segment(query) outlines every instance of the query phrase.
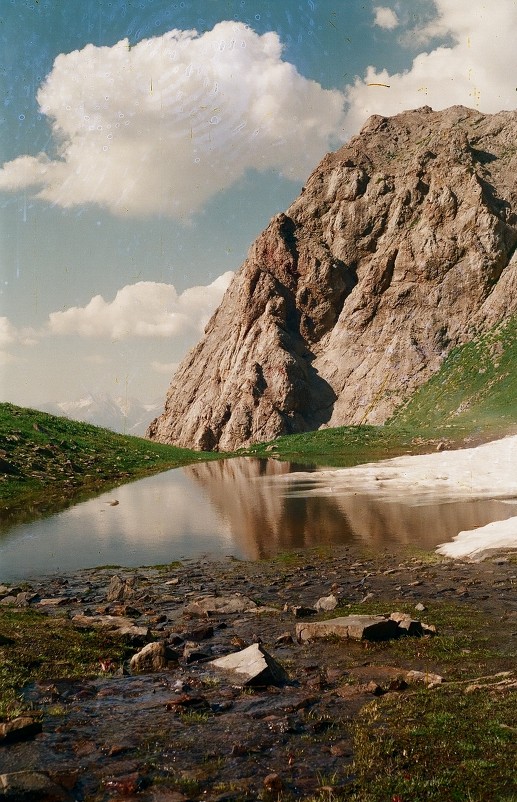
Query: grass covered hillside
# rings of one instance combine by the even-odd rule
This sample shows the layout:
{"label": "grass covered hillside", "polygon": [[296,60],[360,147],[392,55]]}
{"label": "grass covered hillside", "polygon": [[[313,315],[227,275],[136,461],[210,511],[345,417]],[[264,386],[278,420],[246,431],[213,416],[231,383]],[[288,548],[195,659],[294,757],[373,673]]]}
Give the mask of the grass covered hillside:
{"label": "grass covered hillside", "polygon": [[[517,431],[517,315],[476,339],[452,351],[438,372],[383,426],[347,426],[281,437],[270,443],[261,443],[236,453],[318,464],[344,466],[381,459],[402,453],[434,450],[441,440],[452,446],[492,439]],[[104,429],[8,404],[0,404],[0,512],[4,516],[32,517],[36,512],[59,509],[82,495],[104,489],[126,480],[194,461],[212,459],[223,455],[207,452],[202,453],[168,446],[135,437],[119,435]]]}
{"label": "grass covered hillside", "polygon": [[44,511],[57,509],[85,494],[110,487],[127,479],[135,478],[197,460],[216,456],[154,443],[141,438],[116,434],[108,430],[3,402],[0,406],[0,512],[2,517],[19,518],[29,517],[39,510]]}
{"label": "grass covered hillside", "polygon": [[514,430],[517,425],[517,316],[513,316],[485,334],[452,351],[444,362],[439,372],[415,393],[408,403],[397,412],[389,423],[391,427],[417,427],[426,431],[437,431],[450,430],[454,433],[474,433],[498,436]]}
{"label": "grass covered hillside", "polygon": [[363,426],[341,427],[281,437],[269,444],[259,444],[251,448],[249,453],[337,466],[346,466],[388,457],[405,452],[431,450],[444,441],[451,446],[494,439],[517,431],[517,316],[513,316],[483,335],[452,351],[443,363],[440,370],[404,404],[384,426]]}

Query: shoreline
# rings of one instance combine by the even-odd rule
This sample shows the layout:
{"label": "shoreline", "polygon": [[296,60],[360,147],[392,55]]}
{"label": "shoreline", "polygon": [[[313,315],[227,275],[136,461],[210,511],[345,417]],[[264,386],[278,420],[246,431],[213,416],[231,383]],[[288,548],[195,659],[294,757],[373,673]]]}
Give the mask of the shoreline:
{"label": "shoreline", "polygon": [[[41,732],[0,749],[0,774],[24,773],[24,782],[47,782],[61,789],[64,798],[96,802],[114,797],[149,802],[184,802],[188,800],[307,799],[332,794],[334,799],[375,799],[350,795],[358,776],[362,750],[356,731],[373,703],[383,710],[401,704],[399,731],[407,708],[421,700],[438,704],[464,682],[503,671],[514,673],[517,626],[517,558],[505,553],[479,563],[460,562],[424,553],[402,556],[400,551],[376,554],[347,546],[330,554],[322,549],[287,554],[262,562],[193,560],[168,566],[134,569],[107,567],[22,583],[14,605],[0,600],[0,615],[32,616],[27,638],[34,638],[38,620],[59,626],[61,650],[54,658],[56,671],[66,652],[66,633],[72,628],[86,638],[99,635],[104,643],[96,674],[82,677],[38,679],[24,691],[24,698],[41,725]],[[437,637],[408,638],[380,643],[329,640],[297,643],[296,623],[352,614],[389,614],[401,611],[437,627]],[[254,689],[213,673],[211,661],[259,642],[290,678],[287,684]],[[166,644],[175,655],[170,667],[128,674],[129,656],[140,651],[147,642]],[[444,684],[436,688],[401,681],[412,671],[442,676]],[[129,650],[126,660],[114,659],[109,639],[123,640]],[[314,612],[317,601],[333,596],[338,604],[333,610]],[[212,613],[199,606],[205,598],[218,598],[219,608]],[[219,604],[226,598],[245,602],[227,612]],[[128,628],[125,635],[115,635],[123,620]],[[0,647],[7,656],[10,646]]]}

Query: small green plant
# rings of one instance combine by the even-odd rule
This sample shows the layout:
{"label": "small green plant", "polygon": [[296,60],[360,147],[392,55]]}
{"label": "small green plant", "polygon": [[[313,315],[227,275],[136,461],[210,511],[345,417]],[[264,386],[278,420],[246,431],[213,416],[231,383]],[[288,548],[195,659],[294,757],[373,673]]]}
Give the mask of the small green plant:
{"label": "small green plant", "polygon": [[[30,709],[30,705],[24,701],[22,692],[25,685],[31,682],[97,676],[103,660],[107,657],[115,664],[120,664],[133,652],[123,639],[109,636],[100,632],[76,630],[67,618],[48,616],[33,610],[23,610],[4,607],[0,609],[0,632],[10,643],[0,647],[0,718],[8,719],[16,717],[25,710]],[[55,705],[50,711],[57,716],[59,711]]]}

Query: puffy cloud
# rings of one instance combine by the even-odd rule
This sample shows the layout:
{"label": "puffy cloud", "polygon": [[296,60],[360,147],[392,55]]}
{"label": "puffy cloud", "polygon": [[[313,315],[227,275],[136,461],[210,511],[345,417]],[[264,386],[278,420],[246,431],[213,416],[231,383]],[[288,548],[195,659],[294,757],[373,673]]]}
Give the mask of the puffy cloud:
{"label": "puffy cloud", "polygon": [[105,337],[118,340],[133,337],[185,337],[202,331],[221,299],[234,273],[229,271],[207,286],[192,287],[179,294],[172,284],[149,282],[141,282],[123,287],[110,303],[98,294],[84,307],[75,307],[49,314],[48,333],[59,335],[75,334],[85,337]]}
{"label": "puffy cloud", "polygon": [[[347,129],[356,132],[370,114],[392,115],[406,109],[427,105],[439,110],[459,103],[488,113],[515,108],[516,98],[517,49],[515,45],[515,31],[517,27],[517,3],[513,0],[501,0],[490,4],[480,0],[433,0],[438,16],[424,28],[413,32],[413,41],[428,42],[435,36],[452,39],[450,47],[442,45],[416,56],[409,70],[391,75],[386,69],[378,71],[372,66],[368,67],[364,80],[358,79],[347,89]],[[377,84],[389,84],[388,88]]]}
{"label": "puffy cloud", "polygon": [[323,89],[317,82],[302,77],[293,65],[282,60],[282,45],[276,32],[259,35],[242,23],[223,21],[207,32],[173,30],[160,37],[146,39],[131,47],[127,39],[109,47],[86,46],[83,50],[59,55],[37,96],[41,111],[50,118],[59,157],[51,159],[45,154],[20,157],[4,165],[0,173],[0,189],[34,188],[35,196],[64,207],[94,202],[117,215],[143,216],[161,214],[180,219],[187,218],[210,197],[234,183],[249,168],[260,170],[275,169],[288,178],[304,179],[328,148],[330,140],[343,139],[344,97],[340,91]]}
{"label": "puffy cloud", "polygon": [[14,343],[17,339],[17,332],[15,328],[11,323],[7,317],[3,316],[0,319],[0,346],[9,345]]}
{"label": "puffy cloud", "polygon": [[391,30],[398,26],[399,22],[397,15],[391,8],[378,6],[373,9],[375,14],[374,24],[384,29]]}
{"label": "puffy cloud", "polygon": [[32,327],[24,327],[18,328],[11,323],[7,317],[3,316],[0,319],[0,347],[8,345],[20,344],[26,346],[31,346],[37,344],[39,334]]}

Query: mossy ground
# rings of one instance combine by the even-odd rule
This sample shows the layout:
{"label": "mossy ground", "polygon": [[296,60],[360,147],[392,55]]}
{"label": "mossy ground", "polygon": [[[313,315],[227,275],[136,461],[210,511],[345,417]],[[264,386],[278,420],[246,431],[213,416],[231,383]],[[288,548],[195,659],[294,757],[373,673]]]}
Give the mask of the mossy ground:
{"label": "mossy ground", "polygon": [[430,691],[421,690],[402,697],[394,695],[371,703],[363,709],[354,727],[356,788],[349,798],[355,802],[429,802],[443,800],[450,802],[510,802],[517,798],[516,752],[515,743],[517,728],[516,704],[517,696],[515,690],[492,690],[488,684],[486,688],[467,693],[464,686],[448,686]]}
{"label": "mossy ground", "polygon": [[21,697],[22,689],[30,683],[95,676],[102,672],[102,662],[109,656],[111,664],[120,663],[132,652],[123,638],[116,638],[98,631],[77,630],[66,617],[52,617],[31,609],[18,609],[6,606],[0,609],[0,632],[2,645],[0,645],[0,718],[10,719],[31,708]]}
{"label": "mossy ground", "polygon": [[4,403],[0,405],[0,509],[3,519],[8,515],[10,523],[60,509],[69,504],[128,480],[196,461],[214,458],[221,455],[207,454],[160,444],[136,437],[120,435],[105,429],[36,411]]}

